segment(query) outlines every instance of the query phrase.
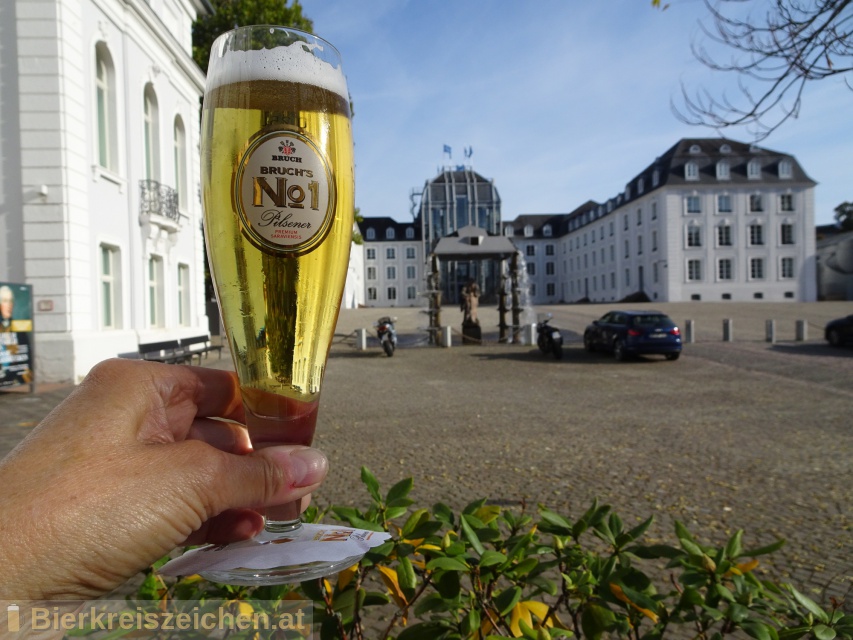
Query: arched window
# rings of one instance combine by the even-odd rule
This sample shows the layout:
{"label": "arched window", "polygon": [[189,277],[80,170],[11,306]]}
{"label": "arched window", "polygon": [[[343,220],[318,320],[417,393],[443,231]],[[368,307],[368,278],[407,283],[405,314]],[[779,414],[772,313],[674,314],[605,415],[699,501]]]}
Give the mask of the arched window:
{"label": "arched window", "polygon": [[750,179],[760,179],[761,175],[761,165],[760,161],[756,159],[753,159],[749,161],[747,168],[747,177]]}
{"label": "arched window", "polygon": [[405,236],[406,234],[406,239],[413,239],[415,234],[414,229],[413,227],[407,227],[406,229]]}
{"label": "arched window", "polygon": [[375,240],[376,234],[375,230],[372,228],[367,228],[365,236],[367,240]]}
{"label": "arched window", "polygon": [[793,166],[791,160],[783,160],[779,162],[778,169],[778,177],[782,179],[788,179],[792,178],[793,172]]}
{"label": "arched window", "polygon": [[393,227],[390,227],[386,229],[386,239],[390,240],[394,240],[395,238],[395,231]]}
{"label": "arched window", "polygon": [[183,123],[180,116],[176,116],[174,123],[174,153],[175,187],[178,201],[178,205],[181,210],[185,210],[188,204],[187,168],[186,135]]}
{"label": "arched window", "polygon": [[716,166],[716,176],[718,180],[726,180],[730,179],[730,165],[728,160],[720,160]]}
{"label": "arched window", "polygon": [[504,236],[510,236],[510,237],[514,235],[514,229],[512,225],[508,225],[504,227]]}
{"label": "arched window", "polygon": [[694,162],[688,162],[685,166],[685,180],[698,180],[699,176],[698,165]]}
{"label": "arched window", "polygon": [[543,236],[547,237],[551,237],[552,235],[552,228],[550,224],[546,224],[543,228]]}
{"label": "arched window", "polygon": [[146,179],[160,181],[159,147],[159,115],[157,99],[153,86],[149,83],[145,86],[144,95],[144,131],[145,175]]}
{"label": "arched window", "polygon": [[527,237],[532,237],[533,235],[533,226],[529,224],[524,227],[524,236]]}
{"label": "arched window", "polygon": [[113,62],[107,46],[104,42],[99,42],[95,48],[95,82],[96,94],[95,98],[97,127],[97,165],[112,171],[117,171],[117,136],[115,72]]}

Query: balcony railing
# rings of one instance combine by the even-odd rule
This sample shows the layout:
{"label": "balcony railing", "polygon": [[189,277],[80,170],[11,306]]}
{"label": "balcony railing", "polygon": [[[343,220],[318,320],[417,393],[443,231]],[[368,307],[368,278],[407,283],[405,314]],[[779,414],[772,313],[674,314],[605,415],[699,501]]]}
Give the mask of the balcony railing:
{"label": "balcony railing", "polygon": [[155,180],[140,180],[140,219],[151,222],[153,216],[159,216],[179,227],[181,226],[181,218],[187,217],[180,213],[178,205],[179,198],[176,190]]}

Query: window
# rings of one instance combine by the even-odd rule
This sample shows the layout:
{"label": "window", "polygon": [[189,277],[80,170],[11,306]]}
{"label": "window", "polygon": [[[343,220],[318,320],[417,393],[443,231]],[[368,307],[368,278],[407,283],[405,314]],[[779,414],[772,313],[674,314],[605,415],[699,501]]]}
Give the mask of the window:
{"label": "window", "polygon": [[625,285],[626,287],[630,286],[630,279],[631,281],[630,274],[630,269],[626,268],[624,274],[625,272]]}
{"label": "window", "polygon": [[719,247],[732,246],[732,229],[730,225],[721,225],[717,227],[717,246]]}
{"label": "window", "polygon": [[615,226],[613,221],[611,220],[609,224],[609,235],[612,236],[614,235],[615,231]]}
{"label": "window", "polygon": [[614,289],[616,288],[616,274],[615,272],[611,272],[611,276],[610,280],[611,288]]}
{"label": "window", "polygon": [[556,292],[555,283],[547,283],[546,286],[546,295],[550,297],[556,296],[555,295],[555,290]]}
{"label": "window", "polygon": [[415,300],[417,297],[416,287],[414,286],[408,286],[407,289],[407,299],[410,300]]}
{"label": "window", "polygon": [[415,235],[415,231],[413,227],[407,227],[405,233],[406,240],[407,239],[414,239]]}
{"label": "window", "polygon": [[656,221],[657,217],[657,206],[656,202],[652,202],[651,205],[651,219]]}
{"label": "window", "polygon": [[644,178],[639,178],[638,181],[637,186],[638,194],[642,194],[644,190]]}
{"label": "window", "polygon": [[701,213],[701,203],[699,195],[692,195],[686,197],[687,213]]}
{"label": "window", "polygon": [[148,320],[150,327],[164,327],[164,314],[163,303],[164,297],[163,268],[163,261],[161,257],[157,256],[150,256],[148,263],[148,305],[149,309]]}
{"label": "window", "polygon": [[366,232],[366,239],[369,240],[375,240],[376,236],[376,231],[372,228],[368,228]]}
{"label": "window", "polygon": [[695,225],[691,225],[687,227],[687,247],[702,247],[701,236],[701,227]]}
{"label": "window", "polygon": [[551,244],[546,244],[545,247],[545,255],[547,256],[551,256],[555,255],[555,245]]}
{"label": "window", "polygon": [[176,116],[174,123],[174,156],[175,188],[177,196],[177,203],[180,210],[186,210],[188,205],[187,165],[186,136],[182,120],[180,116]]}
{"label": "window", "polygon": [[753,194],[749,196],[749,212],[754,213],[763,212],[763,200],[761,194]]}
{"label": "window", "polygon": [[388,227],[385,234],[387,240],[394,240],[395,238],[395,229],[391,227]]}
{"label": "window", "polygon": [[658,242],[657,238],[658,238],[656,230],[652,230],[652,251],[655,252],[658,250]]}
{"label": "window", "polygon": [[546,270],[546,275],[555,275],[555,263],[552,261],[548,261],[550,262],[546,262],[545,266]]}
{"label": "window", "polygon": [[527,237],[532,237],[533,235],[533,226],[528,224],[524,228],[524,236]]}
{"label": "window", "polygon": [[699,179],[699,175],[698,166],[695,162],[688,162],[685,166],[685,179],[687,180],[694,181]]}
{"label": "window", "polygon": [[764,279],[764,258],[750,258],[750,279]]}
{"label": "window", "polygon": [[659,264],[657,261],[652,264],[653,270],[653,283],[658,283],[659,281]]}
{"label": "window", "polygon": [[394,247],[387,247],[386,250],[386,259],[387,259],[391,260],[396,258],[396,252]]}
{"label": "window", "polygon": [[535,245],[529,244],[525,246],[525,251],[527,256],[535,256]]}
{"label": "window", "polygon": [[786,279],[790,279],[794,278],[794,258],[790,257],[783,257],[781,260],[781,278]]}
{"label": "window", "polygon": [[397,288],[392,286],[387,288],[387,299],[390,301],[395,301],[397,297]]}
{"label": "window", "polygon": [[375,248],[370,248],[366,249],[366,258],[369,260],[375,260],[376,258],[376,252]]}
{"label": "window", "polygon": [[643,253],[643,238],[641,235],[637,237],[637,254],[640,255]]}
{"label": "window", "polygon": [[657,187],[659,183],[660,179],[660,173],[658,169],[653,170],[652,181],[652,185],[653,187]]}
{"label": "window", "polygon": [[179,326],[191,326],[190,296],[190,270],[188,265],[184,264],[179,264],[177,274],[177,291],[178,313],[178,322]]}
{"label": "window", "polygon": [[414,260],[416,256],[416,252],[415,247],[408,246],[410,247],[406,247],[406,259],[409,260]]}
{"label": "window", "polygon": [[789,212],[794,212],[793,199],[792,194],[781,194],[780,197],[780,211]]}
{"label": "window", "polygon": [[720,160],[716,166],[716,176],[718,180],[730,180],[730,165],[728,160]]}
{"label": "window", "polygon": [[778,170],[779,178],[784,179],[789,179],[793,177],[793,163],[789,160],[781,160],[778,166]]}
{"label": "window", "polygon": [[626,239],[624,242],[624,250],[625,248],[624,256],[625,258],[629,258],[630,254],[630,247],[629,240]]}
{"label": "window", "polygon": [[101,257],[101,322],[102,328],[109,329],[121,328],[120,306],[120,286],[121,282],[120,275],[120,253],[118,248],[106,245],[100,245]]}
{"label": "window", "polygon": [[731,213],[733,209],[732,208],[732,197],[728,194],[720,194],[717,198],[717,211],[720,213]]}
{"label": "window", "polygon": [[629,219],[627,213],[624,217],[624,223],[623,227],[626,232],[629,228]]}
{"label": "window", "polygon": [[543,236],[546,237],[551,237],[552,235],[552,228],[550,224],[546,224],[543,228]]}
{"label": "window", "polygon": [[392,280],[396,279],[396,267],[394,266],[387,266],[386,269],[386,278],[390,280]]}
{"label": "window", "polygon": [[95,81],[96,91],[97,145],[98,163],[101,167],[113,171],[117,170],[117,135],[115,74],[111,55],[105,43],[99,42],[95,49]]}
{"label": "window", "polygon": [[514,229],[512,225],[507,225],[504,229],[504,235],[507,236],[513,236],[514,234]]}
{"label": "window", "polygon": [[754,160],[750,160],[747,166],[747,175],[748,179],[756,180],[761,178],[761,163],[756,159],[752,159]]}
{"label": "window", "polygon": [[794,244],[794,237],[793,224],[787,223],[782,223],[780,229],[780,238],[781,244],[786,245],[790,245]]}
{"label": "window", "polygon": [[144,94],[144,143],[145,179],[160,181],[160,172],[159,123],[159,113],[157,99],[152,84],[148,83],[145,87]]}
{"label": "window", "polygon": [[536,264],[531,262],[532,263],[526,263],[526,267],[527,273],[530,276],[535,276],[536,274]]}
{"label": "window", "polygon": [[637,217],[637,225],[641,225],[642,223],[642,209],[638,209],[637,212],[636,219]]}
{"label": "window", "polygon": [[688,261],[687,277],[688,281],[699,281],[702,279],[701,268],[701,260],[696,259],[692,259]]}
{"label": "window", "polygon": [[376,301],[377,299],[377,289],[374,287],[369,287],[367,290],[367,297],[369,301]]}
{"label": "window", "polygon": [[718,279],[722,281],[723,280],[732,280],[732,259],[728,258],[723,258],[718,261]]}
{"label": "window", "polygon": [[749,226],[749,242],[751,246],[758,246],[764,244],[764,238],[763,225],[759,224],[753,224]]}
{"label": "window", "polygon": [[376,280],[377,276],[377,272],[376,267],[367,267],[367,279],[370,280]]}
{"label": "window", "polygon": [[412,280],[416,278],[416,270],[415,266],[411,265],[410,265],[406,267],[406,277],[407,279]]}

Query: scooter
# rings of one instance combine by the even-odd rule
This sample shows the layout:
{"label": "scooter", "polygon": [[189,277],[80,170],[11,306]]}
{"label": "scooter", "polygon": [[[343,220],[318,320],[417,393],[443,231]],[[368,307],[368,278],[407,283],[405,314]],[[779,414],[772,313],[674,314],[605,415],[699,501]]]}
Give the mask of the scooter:
{"label": "scooter", "polygon": [[556,359],[562,359],[563,341],[560,331],[556,328],[552,327],[548,324],[552,317],[551,314],[547,314],[539,320],[536,326],[537,332],[537,345],[543,354],[552,353]]}
{"label": "scooter", "polygon": [[375,324],[377,331],[377,336],[380,341],[382,347],[388,357],[392,357],[394,353],[397,343],[397,336],[394,322],[396,318],[386,316],[380,318]]}

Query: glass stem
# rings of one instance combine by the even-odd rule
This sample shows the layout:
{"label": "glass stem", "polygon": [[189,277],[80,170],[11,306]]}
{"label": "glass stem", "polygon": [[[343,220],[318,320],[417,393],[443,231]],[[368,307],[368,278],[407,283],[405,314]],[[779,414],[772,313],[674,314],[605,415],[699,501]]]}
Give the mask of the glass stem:
{"label": "glass stem", "polygon": [[300,513],[301,505],[301,499],[293,502],[266,508],[264,512],[265,522],[265,530],[272,533],[284,533],[298,529],[301,525]]}

